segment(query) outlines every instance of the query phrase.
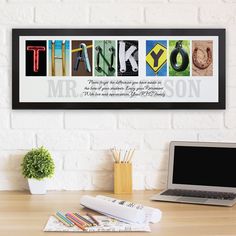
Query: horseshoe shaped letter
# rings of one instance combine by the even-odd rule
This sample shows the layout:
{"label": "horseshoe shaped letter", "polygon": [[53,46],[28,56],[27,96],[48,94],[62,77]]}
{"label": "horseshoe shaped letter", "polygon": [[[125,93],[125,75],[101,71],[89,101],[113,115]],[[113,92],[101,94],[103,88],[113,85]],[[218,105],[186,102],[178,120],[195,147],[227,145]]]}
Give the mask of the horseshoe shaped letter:
{"label": "horseshoe shaped letter", "polygon": [[207,54],[207,59],[205,63],[200,63],[197,58],[197,51],[199,50],[203,50],[198,48],[199,47],[196,47],[193,52],[192,59],[193,57],[193,62],[196,67],[203,70],[204,69],[206,69],[212,62],[212,53],[210,48],[208,46],[206,50]]}

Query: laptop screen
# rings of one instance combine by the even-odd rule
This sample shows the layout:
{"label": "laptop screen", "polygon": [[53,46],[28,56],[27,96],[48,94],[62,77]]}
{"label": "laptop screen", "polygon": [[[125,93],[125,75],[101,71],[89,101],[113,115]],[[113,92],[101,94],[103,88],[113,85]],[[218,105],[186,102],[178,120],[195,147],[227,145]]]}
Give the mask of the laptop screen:
{"label": "laptop screen", "polygon": [[175,146],[174,151],[174,157],[173,176],[172,183],[176,184],[199,185],[207,186],[230,187],[236,187],[236,148],[214,147],[185,146]]}

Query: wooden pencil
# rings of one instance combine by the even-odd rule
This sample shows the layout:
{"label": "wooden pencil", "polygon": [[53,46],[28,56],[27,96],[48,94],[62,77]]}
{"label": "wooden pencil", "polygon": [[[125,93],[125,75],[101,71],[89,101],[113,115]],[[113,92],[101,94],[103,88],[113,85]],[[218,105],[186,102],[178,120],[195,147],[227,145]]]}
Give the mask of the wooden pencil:
{"label": "wooden pencil", "polygon": [[111,151],[114,162],[117,162],[116,157],[115,153],[114,155],[113,149],[110,149],[110,151]]}
{"label": "wooden pencil", "polygon": [[126,160],[127,162],[128,164],[129,162],[129,158],[131,151],[131,149],[129,149]]}
{"label": "wooden pencil", "polygon": [[86,213],[86,214],[96,225],[100,225],[98,221],[96,220],[94,216],[93,217],[90,213]]}
{"label": "wooden pencil", "polygon": [[76,213],[71,213],[69,214],[75,218],[73,219],[75,219],[81,224],[86,227],[86,226],[90,226],[90,224],[89,224],[76,215]]}
{"label": "wooden pencil", "polygon": [[127,149],[124,155],[123,162],[126,163],[127,161],[127,151],[128,153]]}
{"label": "wooden pencil", "polygon": [[68,214],[67,212],[66,217],[71,221],[77,226],[84,231],[85,230],[85,226],[82,224],[77,220],[70,214]]}
{"label": "wooden pencil", "polygon": [[113,150],[117,164],[119,161],[119,155],[116,149],[113,149]]}
{"label": "wooden pencil", "polygon": [[75,215],[83,221],[89,226],[93,226],[94,224],[94,223],[90,221],[78,213],[74,213],[74,215]]}
{"label": "wooden pencil", "polygon": [[55,215],[54,213],[54,217],[56,218],[66,226],[69,227],[75,226],[73,225],[75,224],[67,219],[65,219],[56,213]]}
{"label": "wooden pencil", "polygon": [[131,163],[135,149],[134,148],[130,155],[128,162]]}
{"label": "wooden pencil", "polygon": [[121,148],[118,153],[119,161],[118,161],[120,164],[121,160]]}

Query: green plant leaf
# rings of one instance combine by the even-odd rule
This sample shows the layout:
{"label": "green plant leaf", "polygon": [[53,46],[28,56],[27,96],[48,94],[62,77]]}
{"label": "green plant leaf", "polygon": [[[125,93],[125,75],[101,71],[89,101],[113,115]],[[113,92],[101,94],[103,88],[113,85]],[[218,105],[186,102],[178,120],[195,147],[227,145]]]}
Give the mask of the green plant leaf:
{"label": "green plant leaf", "polygon": [[55,169],[55,165],[50,153],[46,148],[42,147],[38,148],[36,148],[31,150],[25,155],[21,164],[22,169],[22,173],[25,178],[33,178],[39,180],[41,180],[45,178],[49,178],[53,176]]}

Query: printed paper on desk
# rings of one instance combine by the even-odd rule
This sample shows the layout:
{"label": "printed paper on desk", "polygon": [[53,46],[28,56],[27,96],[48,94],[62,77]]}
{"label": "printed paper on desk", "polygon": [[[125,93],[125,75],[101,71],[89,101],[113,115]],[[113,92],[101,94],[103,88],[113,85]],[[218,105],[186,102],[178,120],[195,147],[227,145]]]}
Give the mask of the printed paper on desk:
{"label": "printed paper on desk", "polygon": [[[70,227],[65,226],[62,222],[58,221],[55,217],[51,216],[48,221],[44,229],[44,232],[79,232],[77,233],[86,232],[123,232],[127,231],[144,232],[144,231],[149,232],[151,231],[149,225],[147,224],[130,224],[118,221],[105,216],[94,216],[99,223],[99,226],[95,226],[86,228],[85,231],[82,230],[76,226]],[[86,216],[83,217],[87,218]]]}

